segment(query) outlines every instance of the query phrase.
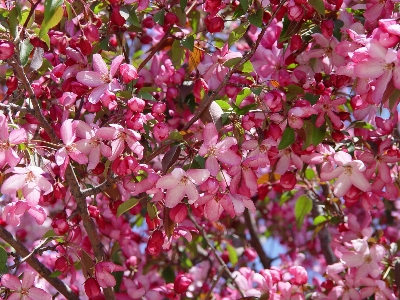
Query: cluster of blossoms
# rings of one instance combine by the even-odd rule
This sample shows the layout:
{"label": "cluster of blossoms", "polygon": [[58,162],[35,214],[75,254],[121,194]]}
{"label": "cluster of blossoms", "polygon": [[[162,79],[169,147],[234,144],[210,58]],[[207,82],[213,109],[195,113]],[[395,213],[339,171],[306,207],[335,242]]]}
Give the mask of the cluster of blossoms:
{"label": "cluster of blossoms", "polygon": [[[36,2],[0,3],[0,77],[0,240],[0,297],[4,299],[218,299],[239,299],[246,297],[265,299],[396,299],[399,295],[398,261],[399,223],[399,144],[398,107],[400,96],[400,8],[395,0],[362,2],[334,0],[244,1],[198,0],[150,2],[146,0],[73,1],[46,0]],[[262,249],[265,238],[285,250]],[[38,273],[45,279],[35,282]]]}

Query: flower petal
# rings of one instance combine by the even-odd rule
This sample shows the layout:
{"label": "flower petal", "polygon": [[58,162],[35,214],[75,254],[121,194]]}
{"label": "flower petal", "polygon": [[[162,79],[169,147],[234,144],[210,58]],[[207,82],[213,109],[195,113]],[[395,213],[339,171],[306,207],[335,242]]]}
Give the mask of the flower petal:
{"label": "flower petal", "polygon": [[96,73],[100,73],[102,75],[108,75],[108,70],[107,65],[104,61],[100,54],[95,54],[94,53],[92,62],[93,68],[93,69]]}
{"label": "flower petal", "polygon": [[20,281],[16,276],[8,274],[4,274],[1,278],[1,284],[9,289],[17,291],[20,290],[22,286]]}
{"label": "flower petal", "polygon": [[50,300],[52,299],[51,295],[42,289],[36,288],[37,287],[32,287],[31,289],[30,287],[28,294],[30,299],[35,300]]}
{"label": "flower petal", "polygon": [[78,73],[77,72],[76,78],[79,82],[86,85],[86,86],[93,87],[97,87],[101,85],[104,85],[105,83],[101,74],[96,72],[90,71],[82,71]]}
{"label": "flower petal", "polygon": [[1,193],[4,194],[12,195],[18,190],[22,188],[26,183],[26,175],[16,174],[14,175],[13,175],[4,181],[1,188]]}

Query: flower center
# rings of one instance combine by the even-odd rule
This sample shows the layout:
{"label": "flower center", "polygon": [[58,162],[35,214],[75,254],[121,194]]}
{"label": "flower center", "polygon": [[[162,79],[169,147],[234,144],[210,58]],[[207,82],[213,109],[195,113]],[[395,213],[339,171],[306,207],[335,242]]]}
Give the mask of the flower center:
{"label": "flower center", "polygon": [[36,178],[36,177],[32,171],[29,171],[26,176],[26,181],[29,182],[34,182]]}
{"label": "flower center", "polygon": [[215,156],[216,154],[216,150],[217,150],[215,146],[211,146],[208,151],[208,155],[211,156]]}
{"label": "flower center", "polygon": [[0,151],[5,151],[9,149],[10,148],[10,144],[7,140],[6,142],[0,143]]}
{"label": "flower center", "polygon": [[188,181],[189,183],[189,178],[187,176],[183,176],[180,181],[180,183],[184,184],[182,185],[187,185]]}
{"label": "flower center", "polygon": [[352,167],[350,166],[344,166],[344,171],[346,175],[352,175]]}
{"label": "flower center", "polygon": [[68,152],[75,152],[77,151],[76,144],[74,143],[69,144],[71,145],[66,146],[67,153]]}

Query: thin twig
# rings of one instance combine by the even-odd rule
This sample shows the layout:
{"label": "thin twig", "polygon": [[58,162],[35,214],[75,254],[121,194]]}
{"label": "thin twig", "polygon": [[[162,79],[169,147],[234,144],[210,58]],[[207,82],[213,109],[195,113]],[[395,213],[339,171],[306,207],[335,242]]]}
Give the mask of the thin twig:
{"label": "thin twig", "polygon": [[204,228],[199,225],[193,216],[189,213],[189,217],[191,221],[192,221],[196,228],[201,234],[205,240],[207,244],[220,264],[222,268],[226,272],[228,276],[232,281],[233,284],[238,291],[242,297],[244,297],[244,293],[243,292],[238,285],[235,279],[227,266],[223,260],[218,254],[217,251],[208,237],[204,230]]}
{"label": "thin twig", "polygon": [[224,269],[225,268],[221,267],[217,275],[218,276],[214,276],[212,284],[207,294],[205,299],[207,300],[212,299],[211,294],[216,285],[221,277],[224,271]]}
{"label": "thin twig", "polygon": [[19,255],[26,258],[25,261],[58,291],[68,299],[73,300],[79,300],[79,297],[66,285],[58,278],[52,278],[50,275],[53,273],[37,259],[36,256],[32,255],[30,251],[8,231],[2,226],[0,226],[0,238],[10,245]]}

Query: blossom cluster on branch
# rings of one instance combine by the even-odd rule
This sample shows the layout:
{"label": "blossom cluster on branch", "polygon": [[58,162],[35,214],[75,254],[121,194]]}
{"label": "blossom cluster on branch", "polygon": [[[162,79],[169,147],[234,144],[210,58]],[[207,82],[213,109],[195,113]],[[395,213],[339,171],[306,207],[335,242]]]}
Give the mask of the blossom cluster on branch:
{"label": "blossom cluster on branch", "polygon": [[[345,0],[179,0],[78,0],[0,1],[0,241],[0,299],[276,299],[397,299],[400,295],[400,237],[399,166],[400,162],[398,112],[400,93],[400,6],[397,0],[369,1]],[[265,246],[266,240],[284,250]]]}

